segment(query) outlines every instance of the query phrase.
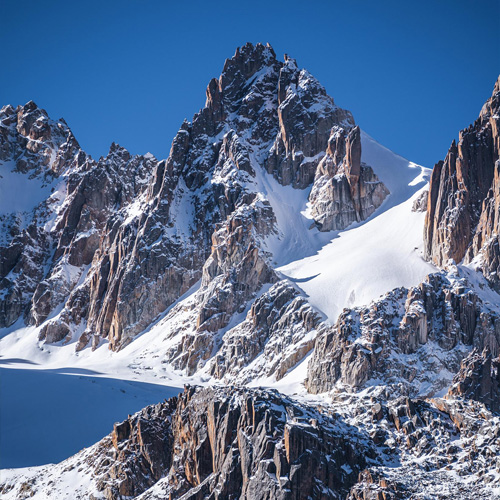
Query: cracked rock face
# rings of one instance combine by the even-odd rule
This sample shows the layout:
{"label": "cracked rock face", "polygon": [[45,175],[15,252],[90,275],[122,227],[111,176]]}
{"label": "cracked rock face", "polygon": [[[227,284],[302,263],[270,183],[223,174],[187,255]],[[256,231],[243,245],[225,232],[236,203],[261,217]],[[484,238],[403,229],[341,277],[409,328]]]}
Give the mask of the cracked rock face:
{"label": "cracked rock face", "polygon": [[[126,499],[202,498],[281,499],[343,499],[356,500],[370,498],[406,499],[410,495],[439,493],[443,499],[462,498],[491,499],[488,485],[494,478],[500,444],[499,419],[474,402],[465,403],[454,399],[414,399],[393,396],[388,392],[357,395],[343,394],[326,405],[313,406],[299,403],[274,391],[228,387],[196,388],[187,386],[178,397],[146,408],[113,427],[112,433],[93,446],[58,464],[44,466],[8,476],[0,482],[0,494],[17,499],[59,492],[59,498]],[[64,490],[67,479],[74,476],[76,470],[78,479],[71,482],[71,491]],[[460,482],[461,476],[467,476],[467,483]]]}
{"label": "cracked rock face", "polygon": [[354,222],[358,222],[367,219],[382,203],[390,192],[374,173],[372,168],[361,163],[361,139],[360,130],[357,126],[347,130],[335,127],[332,131],[326,152],[316,171],[316,176],[310,197],[312,207],[311,214],[321,231],[339,230],[344,229]]}
{"label": "cracked rock face", "polygon": [[269,376],[274,375],[278,381],[311,351],[314,345],[314,337],[317,329],[324,327],[320,315],[309,305],[304,297],[289,283],[280,281],[253,302],[244,322],[226,332],[223,337],[221,347],[211,362],[210,372],[215,378],[234,382],[247,383],[260,375]]}
{"label": "cracked rock face", "polygon": [[465,258],[465,262],[471,262],[475,257],[479,256],[485,277],[498,287],[497,273],[499,260],[498,247],[500,192],[499,176],[500,138],[500,77],[496,83],[491,98],[485,103],[477,120],[467,128],[460,132],[458,145],[453,141],[445,160],[438,163],[433,170],[430,185],[424,236],[426,258],[443,267],[450,258],[458,263]]}
{"label": "cracked rock face", "polygon": [[[365,308],[344,309],[335,326],[323,329],[316,339],[314,352],[309,363],[306,387],[314,394],[347,387],[362,388],[369,384],[371,380],[382,380],[388,384],[397,384],[401,393],[415,394],[419,387],[426,387],[426,395],[433,395],[447,386],[451,381],[445,374],[453,375],[459,371],[461,362],[473,347],[481,350],[489,348],[496,358],[500,352],[500,319],[498,312],[484,306],[480,298],[462,281],[450,281],[439,274],[429,275],[425,282],[409,290],[402,288],[394,290]],[[441,377],[435,377],[435,373],[442,373]]]}
{"label": "cracked rock face", "polygon": [[[0,213],[0,225],[2,232],[0,239],[0,327],[9,326],[26,313],[31,299],[39,282],[44,278],[44,266],[50,258],[50,253],[54,245],[51,231],[46,227],[51,225],[52,214],[56,211],[60,201],[59,192],[54,192],[58,184],[57,179],[71,166],[76,169],[83,168],[86,158],[64,120],[52,121],[44,110],[39,108],[31,101],[24,106],[18,106],[16,110],[11,106],[4,106],[0,111],[0,161],[2,182],[13,183],[12,189],[18,192],[17,182],[22,175],[29,179],[28,196],[31,203],[21,204],[17,212],[14,205],[12,213]],[[22,198],[26,194],[18,193],[18,197]],[[40,199],[44,194],[48,199]]]}
{"label": "cracked rock face", "polygon": [[24,228],[13,216],[6,221],[10,234],[0,248],[1,275],[0,326],[9,326],[22,316],[27,323],[41,326],[39,339],[49,342],[74,341],[77,349],[107,341],[111,349],[118,351],[155,320],[201,279],[196,316],[196,338],[186,337],[180,352],[176,352],[176,365],[192,374],[213,350],[216,332],[227,327],[232,315],[241,313],[264,285],[278,281],[271,264],[272,255],[263,248],[262,242],[277,231],[275,212],[260,188],[267,171],[282,184],[310,190],[314,219],[321,230],[339,229],[370,216],[389,193],[369,166],[361,164],[360,132],[349,112],[337,107],[317,80],[288,57],[281,63],[270,46],[246,44],[225,62],[221,76],[208,84],[206,106],[189,122],[185,121],[174,139],[168,159],[160,162],[150,155],[134,156],[113,143],[108,156],[96,162],[82,152],[64,121],[53,122],[33,102],[15,110],[8,106],[2,109],[0,161],[14,162],[18,172],[50,179],[58,191],[35,209],[31,224]]}
{"label": "cracked rock face", "polygon": [[[66,472],[78,466],[82,479],[91,478],[86,490],[94,499],[151,498],[231,498],[254,499],[275,498],[297,500],[307,497],[318,499],[344,498],[374,452],[363,436],[359,435],[361,445],[354,446],[351,441],[358,431],[334,415],[323,414],[314,408],[296,403],[274,391],[228,388],[187,388],[179,397],[145,409],[121,423],[115,424],[113,432],[91,448],[79,453],[65,465]],[[5,493],[19,486],[2,484],[0,491]],[[75,495],[83,493],[83,485],[74,490]]]}
{"label": "cracked rock face", "polygon": [[459,372],[454,376],[453,383],[448,392],[449,397],[458,397],[475,400],[482,403],[493,412],[500,412],[500,356],[493,356],[488,346],[481,351],[475,349],[462,361]]}

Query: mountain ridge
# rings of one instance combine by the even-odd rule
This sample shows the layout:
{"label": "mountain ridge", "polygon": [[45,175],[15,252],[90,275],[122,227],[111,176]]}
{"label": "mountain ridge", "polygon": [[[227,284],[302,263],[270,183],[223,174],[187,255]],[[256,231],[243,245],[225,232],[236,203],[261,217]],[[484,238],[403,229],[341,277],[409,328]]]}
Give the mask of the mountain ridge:
{"label": "mountain ridge", "polygon": [[[317,80],[288,56],[280,63],[270,46],[245,44],[225,64],[221,76],[208,82],[205,108],[180,126],[166,161],[149,155],[133,156],[113,142],[108,155],[95,161],[83,152],[65,124],[53,122],[33,102],[16,110],[5,106],[0,114],[1,167],[9,166],[11,176],[28,169],[38,176],[48,165],[53,191],[30,215],[3,215],[0,219],[7,244],[0,247],[0,318],[4,331],[0,344],[7,355],[56,367],[69,366],[90,368],[119,377],[216,387],[185,390],[180,399],[143,411],[152,424],[149,446],[139,444],[143,417],[125,420],[108,439],[73,458],[91,468],[97,449],[109,448],[109,478],[94,491],[95,498],[157,498],[167,494],[191,498],[259,498],[259,488],[272,488],[274,498],[300,498],[300,487],[288,487],[300,476],[312,498],[404,498],[405,491],[422,494],[409,471],[428,484],[425,494],[436,492],[444,476],[450,481],[449,499],[464,485],[452,475],[468,476],[467,494],[497,494],[499,474],[492,450],[500,450],[498,435],[500,327],[500,297],[495,280],[498,198],[498,83],[475,124],[462,133],[458,148],[470,152],[466,181],[486,178],[485,189],[470,190],[480,211],[472,213],[467,201],[458,207],[474,221],[476,230],[468,241],[467,258],[457,264],[434,258],[458,235],[443,236],[440,216],[435,216],[437,200],[442,199],[444,217],[451,217],[461,192],[453,173],[456,144],[433,171],[427,196],[428,170],[390,152],[361,130],[349,112],[337,107]],[[310,455],[306,447],[284,465],[276,435],[264,445],[276,453],[271,457],[256,440],[248,449],[241,443],[257,429],[240,427],[247,411],[241,405],[242,390],[250,400],[273,398],[288,405],[321,404],[327,413],[342,413],[375,451],[374,463],[342,458],[349,486],[325,485],[333,470],[327,455]],[[221,410],[224,432],[238,437],[214,451],[213,428],[198,415],[191,423],[197,431],[184,436],[182,414],[174,433],[165,428],[179,400],[189,414],[190,398],[202,393],[200,405]],[[119,458],[123,436],[124,447],[137,447],[152,475],[143,482],[140,469],[134,472]],[[21,498],[23,475],[51,473],[49,468],[10,474],[1,487],[8,498]],[[308,431],[297,426],[298,442],[328,430],[315,415]],[[186,446],[181,455],[163,460],[153,456],[158,447],[172,447],[174,441]],[[465,462],[472,453],[481,455],[486,472]],[[202,468],[210,462],[196,446],[213,449],[210,473]],[[273,405],[263,413],[263,427],[275,418]],[[245,463],[259,473],[253,488]],[[293,416],[282,420],[284,440]],[[430,222],[440,241],[430,243]],[[235,428],[232,407],[242,408]],[[189,470],[174,465],[188,456]],[[45,495],[50,486],[44,483],[34,494]],[[491,151],[491,158],[476,152]],[[226,495],[220,488],[235,488]],[[440,458],[446,448],[447,462]]]}

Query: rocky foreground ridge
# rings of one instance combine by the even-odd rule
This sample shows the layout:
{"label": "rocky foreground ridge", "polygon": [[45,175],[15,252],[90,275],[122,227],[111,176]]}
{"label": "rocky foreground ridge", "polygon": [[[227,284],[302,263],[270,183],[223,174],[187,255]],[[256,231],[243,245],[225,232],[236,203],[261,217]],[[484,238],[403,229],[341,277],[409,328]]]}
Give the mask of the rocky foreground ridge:
{"label": "rocky foreground ridge", "polygon": [[[171,369],[225,386],[187,387],[179,397],[144,409],[116,426],[108,437],[60,464],[21,471],[7,471],[0,482],[0,492],[6,498],[178,498],[315,499],[500,498],[500,299],[498,295],[499,145],[498,134],[500,79],[475,124],[461,132],[459,141],[433,171],[428,194],[423,191],[412,203],[414,211],[425,211],[424,257],[436,264],[436,271],[415,286],[395,288],[367,305],[345,308],[336,321],[330,322],[309,302],[299,285],[277,270],[277,242],[282,241],[284,213],[275,194],[285,187],[306,195],[312,234],[341,230],[371,218],[391,195],[374,168],[363,161],[361,132],[350,113],[336,106],[320,83],[288,57],[281,63],[270,46],[247,44],[226,61],[221,76],[208,84],[206,106],[179,129],[167,160],[159,161],[151,155],[133,156],[114,143],[107,156],[96,161],[83,152],[64,120],[54,121],[32,102],[16,109],[6,105],[0,114],[0,175],[25,175],[47,197],[29,210],[0,214],[0,327],[36,326],[40,344],[73,345],[78,352],[107,343],[112,351],[121,351],[157,320],[169,325],[161,344],[144,350],[142,359],[158,357]],[[296,398],[247,385],[280,382],[301,369]]]}
{"label": "rocky foreground ridge", "polygon": [[30,497],[112,499],[232,499],[400,499],[432,497],[492,499],[490,485],[499,475],[500,419],[479,405],[455,400],[399,398],[388,392],[337,397],[335,408],[328,404],[310,405],[301,404],[275,391],[229,387],[199,388],[187,387],[178,397],[147,408],[114,426],[113,432],[98,443],[57,465],[28,470],[24,475],[9,470],[0,487],[3,498],[26,498]]}

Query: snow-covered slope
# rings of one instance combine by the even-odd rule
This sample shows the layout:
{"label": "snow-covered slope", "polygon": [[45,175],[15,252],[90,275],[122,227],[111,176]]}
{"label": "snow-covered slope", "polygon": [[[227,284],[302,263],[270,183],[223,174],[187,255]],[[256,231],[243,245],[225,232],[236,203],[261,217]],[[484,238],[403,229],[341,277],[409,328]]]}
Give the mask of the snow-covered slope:
{"label": "snow-covered slope", "polygon": [[56,182],[47,182],[39,177],[31,178],[24,174],[15,170],[15,164],[11,162],[0,163],[0,216],[5,216],[11,214],[17,214],[30,213],[34,209],[43,201],[49,197]]}
{"label": "snow-covered slope", "polygon": [[[20,108],[3,107],[0,164],[28,185],[48,166],[49,185],[61,187],[45,198],[28,214],[29,205],[13,206],[14,213],[5,218],[0,260],[0,364],[8,373],[9,390],[3,392],[5,407],[17,405],[18,392],[27,393],[28,376],[37,377],[42,387],[30,401],[56,406],[42,391],[78,394],[73,410],[91,395],[105,422],[162,394],[162,386],[169,395],[184,384],[272,387],[306,401],[325,404],[333,414],[350,400],[349,419],[375,443],[387,429],[360,415],[359,398],[384,400],[409,395],[420,399],[423,412],[436,412],[441,404],[422,401],[434,396],[464,397],[486,403],[491,412],[497,411],[497,357],[500,350],[499,320],[500,296],[488,286],[474,266],[439,269],[423,259],[422,239],[430,171],[401,157],[381,145],[355,125],[352,114],[336,106],[317,80],[288,57],[280,63],[270,46],[247,44],[226,61],[221,77],[208,83],[206,106],[178,130],[168,160],[158,161],[150,155],[134,157],[114,143],[107,157],[96,162],[84,154],[62,121],[63,137],[54,158],[51,143],[37,156],[39,129],[56,125],[32,103]],[[395,416],[386,445],[397,454],[419,441],[419,452],[404,463],[411,468],[426,448],[421,432],[438,434],[452,424],[447,421],[437,430],[414,419],[403,429]],[[18,433],[33,425],[29,412],[22,412],[8,429],[11,442],[24,443]],[[60,413],[77,428],[88,429],[89,419],[60,405]],[[44,475],[47,469],[10,473],[9,489],[19,477]],[[27,149],[31,170],[20,160],[14,173],[15,148]],[[437,467],[440,447],[448,437],[435,446],[428,467]],[[63,473],[68,480],[66,491],[76,479],[57,466],[54,479]],[[22,464],[13,447],[6,455],[11,464]],[[409,402],[396,417],[413,412]],[[86,461],[95,450],[80,456]],[[405,432],[413,436],[403,443]]]}
{"label": "snow-covered slope", "polygon": [[430,170],[408,161],[379,144],[367,134],[362,134],[362,160],[371,165],[390,191],[390,195],[369,220],[350,226],[348,230],[339,232],[313,256],[297,260],[279,268],[280,272],[291,280],[307,294],[309,302],[327,316],[329,322],[334,322],[343,308],[366,304],[389,290],[401,286],[407,287],[416,285],[428,274],[435,271],[435,267],[423,260],[423,245],[422,238],[425,213],[412,211],[413,202],[427,187]]}

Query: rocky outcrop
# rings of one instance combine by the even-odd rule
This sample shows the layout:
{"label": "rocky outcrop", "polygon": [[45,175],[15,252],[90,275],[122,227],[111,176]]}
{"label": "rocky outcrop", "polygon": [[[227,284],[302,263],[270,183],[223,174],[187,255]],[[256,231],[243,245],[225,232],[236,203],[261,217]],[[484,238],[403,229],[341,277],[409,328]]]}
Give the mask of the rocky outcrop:
{"label": "rocky outcrop", "polygon": [[212,234],[212,251],[203,268],[202,285],[207,288],[201,306],[197,321],[197,328],[201,331],[215,331],[226,326],[233,314],[245,306],[247,301],[266,283],[276,281],[277,277],[262,252],[259,248],[254,236],[255,232],[264,235],[269,234],[274,222],[274,215],[268,202],[263,206],[257,206],[252,202],[240,210],[236,210],[225,223]]}
{"label": "rocky outcrop", "polygon": [[268,172],[273,173],[280,182],[285,185],[291,184],[295,187],[303,189],[313,182],[318,164],[325,152],[332,127],[341,125],[350,128],[354,126],[354,120],[350,112],[337,107],[317,80],[305,70],[299,70],[295,60],[285,55],[285,63],[280,69],[278,83],[278,108],[279,130],[270,151],[266,164]]}
{"label": "rocky outcrop", "polygon": [[312,350],[317,328],[324,327],[320,315],[310,306],[305,298],[289,282],[281,281],[254,301],[244,321],[224,334],[220,349],[211,361],[210,373],[218,379],[236,381],[240,383],[247,383],[259,377],[274,377],[279,380]]}
{"label": "rocky outcrop", "polygon": [[[179,397],[145,409],[121,423],[115,425],[112,433],[91,448],[66,461],[62,475],[78,467],[82,484],[74,483],[73,494],[92,493],[94,499],[153,498],[220,498],[262,499],[267,498],[297,500],[304,498],[321,499],[344,498],[374,452],[364,436],[338,416],[319,413],[317,409],[294,402],[274,391],[230,388],[186,388]],[[34,489],[44,492],[46,477],[36,482]],[[56,487],[61,477],[52,477],[52,488]],[[0,491],[6,494],[10,485],[1,484]],[[351,442],[357,437],[357,446]]]}
{"label": "rocky outcrop", "polygon": [[354,222],[358,222],[367,219],[382,203],[390,192],[374,173],[371,167],[361,163],[361,137],[360,130],[357,126],[347,130],[339,127],[334,127],[328,142],[326,154],[320,162],[316,172],[315,181],[309,198],[311,202],[311,214],[320,230],[325,231],[344,229]]}
{"label": "rocky outcrop", "polygon": [[78,143],[63,118],[56,122],[50,119],[46,111],[38,107],[33,101],[29,101],[25,106],[19,106],[15,109],[9,105],[3,107],[0,111],[0,162],[13,162],[16,172],[27,174],[32,178],[41,177],[48,183],[61,174],[67,166],[68,161],[72,161],[75,155],[81,151]]}
{"label": "rocky outcrop", "polygon": [[[467,287],[463,280],[450,280],[441,274],[430,275],[421,285],[408,290],[403,288],[394,290],[365,308],[345,309],[334,326],[324,330],[316,339],[314,353],[309,363],[306,386],[311,393],[319,393],[339,388],[361,388],[372,379],[382,380],[387,384],[399,384],[401,391],[417,394],[423,386],[428,396],[444,388],[452,381],[448,378],[433,377],[435,373],[457,373],[462,360],[474,346],[480,350],[487,346],[498,356],[500,341],[500,319],[497,313],[485,307],[477,294]],[[429,357],[426,347],[429,343],[438,355]]]}
{"label": "rocky outcrop", "polygon": [[478,257],[477,268],[482,272],[492,286],[498,291],[500,291],[500,241],[499,237],[500,231],[500,161],[497,160],[495,164],[493,182],[482,204],[482,210],[472,243],[468,249],[464,259],[465,262],[473,262],[477,255]]}
{"label": "rocky outcrop", "polygon": [[394,458],[399,465],[373,466],[363,471],[348,495],[347,500],[383,499],[401,500],[428,496],[445,500],[457,498],[486,500],[498,496],[495,492],[498,467],[496,453],[500,446],[499,418],[493,415],[477,404],[446,400],[438,398],[430,400],[399,398],[391,401],[372,404],[365,413],[364,421],[369,426],[368,419],[378,423],[370,436],[385,449],[386,459]]}
{"label": "rocky outcrop", "polygon": [[146,407],[140,412],[120,423],[116,423],[111,434],[97,445],[93,463],[88,457],[85,462],[92,467],[94,474],[97,478],[96,485],[97,490],[103,492],[107,498],[135,497],[153,485],[163,477],[172,464],[174,441],[172,427],[172,419],[177,408],[177,398],[173,398],[165,403]]}
{"label": "rocky outcrop", "polygon": [[472,125],[460,132],[458,144],[453,141],[446,158],[435,166],[431,177],[424,235],[426,258],[443,267],[451,259],[458,263],[465,257],[467,262],[472,261],[476,255],[482,254],[484,264],[485,276],[496,282],[496,270],[498,266],[498,219],[500,194],[498,178],[500,147],[500,77],[496,82],[492,96],[484,105],[478,118]]}
{"label": "rocky outcrop", "polygon": [[415,212],[426,212],[428,204],[428,198],[429,192],[426,188],[414,201],[412,207],[412,211]]}
{"label": "rocky outcrop", "polygon": [[[45,111],[31,101],[24,106],[19,106],[15,109],[11,106],[4,106],[0,111],[0,177],[8,176],[0,181],[7,184],[4,189],[20,190],[18,179],[24,176],[29,180],[26,188],[31,190],[30,203],[23,213],[16,213],[16,206],[9,214],[9,207],[4,207],[0,217],[2,232],[0,239],[0,327],[10,326],[21,316],[29,313],[30,302],[39,282],[44,279],[44,270],[50,260],[54,244],[51,226],[61,202],[61,176],[71,168],[82,168],[87,159],[67,125],[62,119],[56,122],[50,119]],[[44,194],[48,197],[37,207],[37,203]]]}
{"label": "rocky outcrop", "polygon": [[493,412],[500,413],[500,360],[499,356],[494,357],[487,346],[481,352],[475,349],[462,361],[459,372],[454,376],[453,383],[448,392],[448,397],[460,397],[466,399],[472,399],[484,403],[487,408]]}
{"label": "rocky outcrop", "polygon": [[399,499],[429,495],[449,500],[456,498],[492,499],[498,484],[498,454],[500,450],[500,417],[493,415],[478,403],[439,398],[428,400],[394,396],[387,387],[377,392],[339,395],[327,404],[316,406],[298,403],[275,391],[226,387],[197,388],[187,387],[178,397],[146,408],[114,426],[113,432],[95,445],[58,464],[7,472],[0,481],[0,494],[7,499],[36,498],[69,498],[161,500],[166,498],[213,499],[239,498],[248,500],[337,499],[351,500],[388,498]]}
{"label": "rocky outcrop", "polygon": [[226,328],[234,314],[243,313],[247,304],[266,283],[273,283],[279,279],[258,246],[254,236],[256,230],[264,234],[271,227],[274,216],[268,204],[259,207],[252,203],[241,210],[237,210],[212,235],[212,251],[203,268],[201,288],[196,297],[196,308],[193,328],[183,336],[179,343],[167,352],[167,358],[176,368],[185,370],[189,376],[195,373],[213,354],[216,345],[218,332]]}
{"label": "rocky outcrop", "polygon": [[42,337],[59,340],[52,332],[60,327],[61,322],[78,324],[85,318],[82,309],[74,309],[71,294],[74,290],[80,297],[84,291],[75,289],[91,265],[102,242],[106,241],[109,225],[115,211],[128,206],[145,190],[152,171],[158,162],[151,156],[131,156],[127,151],[116,144],[112,144],[108,156],[99,160],[95,165],[91,163],[84,166],[83,170],[70,172],[66,179],[67,191],[64,208],[60,214],[51,236],[55,241],[55,248],[51,268],[35,290],[29,315],[32,322],[36,325],[42,324],[53,310],[62,302],[67,304],[62,313],[58,318],[44,325]]}

